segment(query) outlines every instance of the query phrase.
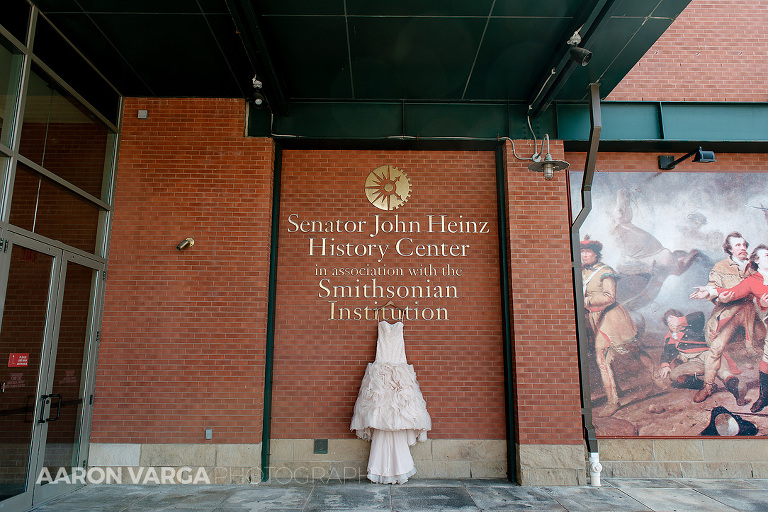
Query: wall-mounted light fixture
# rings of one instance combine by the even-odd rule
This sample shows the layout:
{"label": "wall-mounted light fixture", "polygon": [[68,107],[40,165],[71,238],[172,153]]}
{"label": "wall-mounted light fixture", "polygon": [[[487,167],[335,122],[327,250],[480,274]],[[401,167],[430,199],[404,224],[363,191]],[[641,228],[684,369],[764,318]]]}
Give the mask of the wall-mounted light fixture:
{"label": "wall-mounted light fixture", "polygon": [[183,240],[176,246],[177,250],[181,251],[188,248],[193,246],[195,242],[193,238],[189,237]]}
{"label": "wall-mounted light fixture", "polygon": [[716,160],[714,152],[703,150],[700,146],[698,149],[683,156],[679,159],[675,160],[673,155],[658,155],[658,168],[661,170],[669,170],[674,169],[676,165],[693,156],[693,162],[708,163],[715,162]]}
{"label": "wall-mounted light fixture", "polygon": [[567,169],[570,164],[565,161],[554,160],[550,154],[549,145],[549,137],[547,133],[545,137],[547,144],[547,152],[543,160],[540,159],[540,156],[534,155],[534,159],[538,159],[528,166],[529,170],[536,172],[542,172],[545,180],[552,180],[554,176],[554,172]]}

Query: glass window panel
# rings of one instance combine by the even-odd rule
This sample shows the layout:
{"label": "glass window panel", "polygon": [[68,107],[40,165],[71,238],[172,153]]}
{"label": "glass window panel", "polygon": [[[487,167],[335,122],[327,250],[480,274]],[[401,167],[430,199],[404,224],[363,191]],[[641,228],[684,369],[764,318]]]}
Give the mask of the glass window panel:
{"label": "glass window panel", "polygon": [[0,17],[0,24],[21,42],[26,44],[27,35],[31,9],[29,3],[25,0],[2,0],[2,17]]}
{"label": "glass window panel", "polygon": [[34,54],[39,58],[111,122],[116,125],[118,116],[120,96],[104,80],[74,49],[51,25],[48,21],[42,18],[38,18],[35,35]]}
{"label": "glass window panel", "polygon": [[100,211],[98,207],[18,162],[16,170],[9,223],[91,253],[95,253]]}
{"label": "glass window panel", "polygon": [[29,80],[19,149],[20,153],[36,163],[96,197],[102,198],[102,185],[104,178],[105,161],[110,158],[113,141],[110,130],[91,114],[74,98],[58,87],[37,70],[33,70]]}
{"label": "glass window panel", "polygon": [[[0,380],[6,384],[0,403],[0,492],[0,500],[25,492],[28,484],[27,475],[30,457],[37,389],[45,331],[50,277],[53,257],[14,244],[11,254],[11,261],[0,335],[0,352],[7,358],[0,367]],[[21,362],[12,363],[8,354],[27,355],[25,367]]]}
{"label": "glass window panel", "polygon": [[20,53],[9,45],[7,47],[0,43],[0,142],[9,148],[11,145],[11,137],[13,125],[13,118],[17,104],[23,57]]}

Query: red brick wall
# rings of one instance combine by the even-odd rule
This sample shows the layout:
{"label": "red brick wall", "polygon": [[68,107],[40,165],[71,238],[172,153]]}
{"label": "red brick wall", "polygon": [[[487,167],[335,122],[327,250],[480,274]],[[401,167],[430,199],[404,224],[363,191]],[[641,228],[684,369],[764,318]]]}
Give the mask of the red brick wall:
{"label": "red brick wall", "polygon": [[[554,180],[546,181],[540,173],[531,172],[527,167],[531,162],[514,158],[512,143],[506,142],[506,159],[510,250],[509,265],[514,336],[516,431],[517,442],[521,444],[581,444],[583,440],[581,421],[580,390],[570,249],[567,182],[566,172],[556,173]],[[515,147],[519,155],[534,154],[533,141],[515,141]],[[562,142],[552,140],[551,153],[554,159],[563,159]]]}
{"label": "red brick wall", "polygon": [[768,3],[743,0],[693,0],[646,54],[606,99],[618,101],[702,101],[763,102],[768,100],[768,89],[764,86],[768,68]]}
{"label": "red brick wall", "polygon": [[[432,438],[505,439],[501,320],[494,152],[337,151],[290,151],[283,153],[282,188],[273,406],[273,435],[277,438],[354,438],[348,427],[366,365],[376,357],[377,320],[330,320],[330,300],[336,300],[335,307],[376,307],[385,303],[387,298],[328,298],[318,283],[326,277],[326,286],[367,284],[372,277],[332,276],[333,267],[380,267],[377,257],[322,257],[309,254],[309,238],[335,238],[334,243],[386,244],[390,246],[380,264],[392,269],[404,269],[404,276],[374,276],[379,286],[423,285],[456,286],[458,298],[394,297],[393,302],[401,308],[447,308],[449,321],[406,319],[404,333],[407,358],[414,365],[433,423]],[[374,168],[389,164],[404,170],[412,182],[410,200],[396,211],[382,211],[371,205],[364,195],[365,179]],[[465,257],[415,257],[395,254],[395,244],[403,237],[412,238],[414,244],[469,244]],[[361,233],[303,233],[287,222],[290,214],[300,214],[292,220],[343,220],[366,221]],[[428,216],[442,214],[451,220],[488,222],[487,233],[428,233]],[[371,238],[377,213],[381,220],[405,222],[406,232],[380,234]],[[439,275],[410,277],[408,270],[432,264]],[[461,269],[462,276],[445,277],[441,272],[449,266]],[[328,269],[328,276],[316,276],[317,267]],[[419,222],[420,232],[411,232],[411,222]]]}
{"label": "red brick wall", "polygon": [[[214,443],[260,441],[273,149],[269,140],[242,138],[242,103],[234,100],[163,100],[130,99],[126,103],[94,415],[94,442],[202,442],[204,427],[214,427]],[[318,282],[327,277],[326,286],[363,284],[372,277],[317,276],[316,268],[377,266],[377,258],[308,256],[308,238],[334,237],[339,242],[390,244],[385,266],[404,269],[405,277],[376,277],[379,285],[456,285],[458,298],[396,298],[399,307],[447,308],[449,321],[406,319],[405,337],[409,362],[415,366],[433,421],[432,438],[501,439],[505,437],[494,152],[318,151],[286,150],[283,155],[272,434],[277,438],[350,438],[349,420],[366,364],[375,358],[376,320],[328,320],[329,304]],[[519,443],[576,444],[582,442],[565,177],[563,172],[550,182],[527,170],[527,161],[515,160],[508,145],[506,158],[509,192],[510,274],[514,324],[516,435]],[[383,163],[403,168],[413,182],[410,201],[393,213],[375,209],[362,194],[366,175]],[[416,243],[469,245],[466,257],[411,257],[394,254],[394,243],[407,236]],[[366,220],[362,233],[302,233],[287,221],[292,213],[294,220]],[[428,215],[442,215],[452,220],[488,222],[488,233],[428,233]],[[371,234],[376,214],[382,220],[420,223],[419,232]],[[385,300],[337,298],[336,307],[375,307]],[[408,268],[435,267],[439,275],[408,277]],[[196,238],[195,247],[180,253],[174,245],[187,236]],[[442,276],[448,264],[462,269],[462,276]],[[138,108],[149,109],[149,120],[135,119]],[[562,145],[552,142],[553,156],[562,157]],[[526,153],[531,143],[522,141],[517,150]]]}
{"label": "red brick wall", "polygon": [[[180,99],[133,99],[126,99],[117,183],[93,424],[92,441],[145,443],[204,442],[204,427],[214,428],[213,443],[252,443],[261,441],[264,357],[270,229],[273,147],[269,139],[244,138],[244,104],[243,100]],[[196,240],[194,247],[179,253],[174,247],[188,235]],[[148,109],[149,119],[137,119],[137,109]]]}
{"label": "red brick wall", "polygon": [[[705,164],[693,163],[690,159],[679,164],[675,168],[675,172],[691,171],[696,172],[759,172],[764,173],[768,166],[768,153],[728,153],[716,152],[717,161]],[[634,153],[600,152],[596,162],[596,172],[606,171],[653,172],[658,172],[658,155],[667,152],[649,153]],[[570,170],[583,171],[586,157],[586,153],[565,153],[565,159],[571,163]],[[679,157],[683,154],[677,153],[675,157]]]}

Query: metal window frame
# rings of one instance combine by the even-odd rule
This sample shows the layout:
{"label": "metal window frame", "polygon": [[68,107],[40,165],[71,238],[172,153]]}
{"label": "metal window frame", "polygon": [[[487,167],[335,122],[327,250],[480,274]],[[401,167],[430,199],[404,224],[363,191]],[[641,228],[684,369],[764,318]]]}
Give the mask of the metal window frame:
{"label": "metal window frame", "polygon": [[[6,39],[22,56],[21,76],[15,109],[9,118],[13,124],[11,135],[10,146],[0,145],[0,155],[8,157],[8,164],[2,177],[3,182],[0,197],[0,221],[8,223],[13,199],[13,190],[17,167],[19,162],[34,172],[60,186],[77,197],[100,209],[100,218],[97,228],[97,242],[94,254],[82,253],[87,257],[106,260],[108,255],[117,164],[119,153],[122,117],[118,116],[117,125],[108,119],[34,53],[35,35],[38,24],[39,17],[45,19],[52,27],[97,74],[104,80],[105,84],[119,95],[119,91],[93,65],[58,29],[36,6],[31,5],[30,20],[27,30],[27,44],[17,39],[4,27],[0,26],[0,36]],[[58,175],[54,172],[34,162],[19,152],[24,114],[28,97],[28,87],[33,65],[59,88],[69,95],[108,129],[108,142],[105,153],[102,188],[102,197],[97,197]],[[121,112],[125,99],[120,96],[117,112]],[[83,252],[73,247],[69,247],[72,252]],[[28,235],[41,236],[29,232]],[[50,242],[46,237],[40,237]]]}
{"label": "metal window frame", "polygon": [[[34,53],[35,36],[40,16],[44,15],[31,3],[26,42],[20,41],[0,25],[0,37],[7,41],[9,49],[22,57],[15,108],[6,115],[11,124],[9,146],[0,143],[0,159],[6,159],[0,166],[0,234],[21,237],[51,253],[58,253],[53,271],[61,274],[51,277],[51,285],[62,282],[66,279],[66,261],[84,265],[96,271],[90,288],[88,330],[88,345],[89,355],[84,364],[83,387],[85,396],[93,397],[103,311],[105,280],[108,258],[117,164],[121,137],[122,111],[124,99],[120,93],[65,36],[65,41],[73,47],[76,53],[119,95],[117,125],[110,121]],[[29,79],[33,70],[33,64],[62,90],[81,104],[83,108],[101,122],[109,131],[104,155],[101,198],[97,197],[19,153],[24,114],[28,98]],[[9,223],[17,167],[19,162],[38,175],[58,185],[99,210],[99,220],[96,229],[96,245],[93,253],[88,252]],[[89,442],[92,424],[92,401],[84,405],[79,429],[80,447],[78,464],[86,464],[89,453]],[[52,323],[57,331],[59,319],[51,316],[49,310],[47,323]],[[5,297],[0,295],[0,318]],[[59,295],[57,299],[57,315],[61,312]],[[0,282],[5,283],[6,276],[0,276]],[[45,493],[41,493],[41,499],[46,499]],[[42,385],[43,380],[39,380],[38,387]]]}

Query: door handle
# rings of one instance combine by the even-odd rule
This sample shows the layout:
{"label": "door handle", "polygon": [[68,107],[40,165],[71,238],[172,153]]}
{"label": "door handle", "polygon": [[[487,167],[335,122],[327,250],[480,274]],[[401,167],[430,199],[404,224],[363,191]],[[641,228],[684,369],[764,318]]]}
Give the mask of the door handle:
{"label": "door handle", "polygon": [[58,398],[57,411],[56,415],[53,419],[49,417],[47,421],[55,421],[59,419],[60,418],[62,403],[62,395],[60,394],[52,394],[48,396],[50,397],[54,397]]}
{"label": "door handle", "polygon": [[[41,416],[37,423],[42,423],[55,421],[60,418],[62,402],[62,394],[50,394],[48,395],[42,395],[41,399],[46,401],[46,405],[48,403],[50,398],[58,398],[57,411],[56,416],[52,418],[49,415],[49,418],[45,419]],[[43,412],[44,414],[44,407]]]}

